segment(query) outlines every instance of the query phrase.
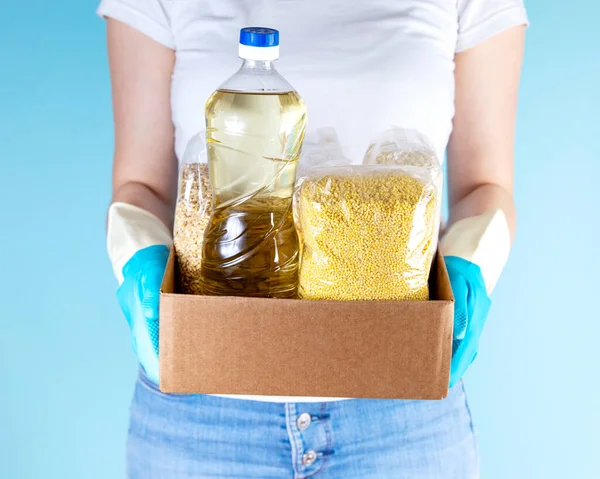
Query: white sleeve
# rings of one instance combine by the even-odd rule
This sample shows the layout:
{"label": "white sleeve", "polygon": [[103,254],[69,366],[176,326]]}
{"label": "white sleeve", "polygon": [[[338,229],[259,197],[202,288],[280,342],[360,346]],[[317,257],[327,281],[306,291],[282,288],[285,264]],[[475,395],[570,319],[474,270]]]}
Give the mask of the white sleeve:
{"label": "white sleeve", "polygon": [[527,14],[522,0],[458,0],[458,36],[456,48],[456,52],[460,52],[475,46],[480,43],[505,30],[518,25],[529,25]]}
{"label": "white sleeve", "polygon": [[171,0],[102,0],[97,10],[97,14],[103,17],[109,17],[124,23],[143,33],[156,41],[169,48],[174,49],[175,45],[174,37],[170,25],[170,10]]}

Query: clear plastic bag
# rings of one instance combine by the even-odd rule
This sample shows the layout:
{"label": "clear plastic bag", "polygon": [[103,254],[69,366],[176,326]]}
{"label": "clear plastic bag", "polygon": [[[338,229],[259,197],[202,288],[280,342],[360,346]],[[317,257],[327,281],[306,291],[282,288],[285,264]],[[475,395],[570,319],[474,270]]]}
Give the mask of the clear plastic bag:
{"label": "clear plastic bag", "polygon": [[307,134],[304,140],[301,159],[298,166],[297,177],[302,178],[308,174],[313,169],[318,167],[347,165],[352,162],[344,156],[336,130],[330,127],[316,129],[312,134]]}
{"label": "clear plastic bag", "polygon": [[[344,156],[338,137],[336,130],[330,127],[320,128],[305,137],[301,159],[299,163],[296,186],[296,191],[300,183],[314,170],[318,168],[344,166],[350,165],[351,161]],[[300,216],[298,209],[299,203],[295,198],[293,204],[295,224],[300,240],[300,253],[302,253],[303,244],[302,235],[302,230],[298,220]]]}
{"label": "clear plastic bag", "polygon": [[440,172],[440,163],[437,156],[435,148],[431,142],[426,136],[415,130],[395,127],[387,130],[373,141],[367,150],[362,164],[371,165],[385,165],[412,166],[431,169]]}
{"label": "clear plastic bag", "polygon": [[314,168],[299,182],[296,193],[298,224],[302,233],[303,245],[298,296],[305,299],[339,300],[429,300],[428,280],[432,261],[437,247],[440,219],[441,188],[438,184],[441,174],[436,155],[428,156],[429,162],[418,165],[393,163],[389,158],[405,158],[405,148],[388,140],[396,135],[391,129],[369,148],[370,153],[386,151],[386,158],[372,162],[368,152],[363,165],[332,166]]}
{"label": "clear plastic bag", "polygon": [[177,201],[174,225],[174,246],[178,262],[182,292],[188,294],[203,294],[201,277],[202,251],[205,231],[210,219],[213,207],[213,193],[209,177],[209,171],[205,138],[205,133],[201,132],[193,137],[188,144],[181,162],[179,176]]}
{"label": "clear plastic bag", "polygon": [[[392,165],[417,168],[416,173],[423,175],[424,169],[428,171],[430,181],[434,182],[440,199],[437,203],[438,208],[436,215],[441,221],[441,215],[443,192],[443,174],[440,162],[435,147],[428,137],[416,130],[396,127],[392,127],[374,139],[368,148],[363,160],[363,164],[372,165]],[[439,232],[439,227],[435,239]]]}

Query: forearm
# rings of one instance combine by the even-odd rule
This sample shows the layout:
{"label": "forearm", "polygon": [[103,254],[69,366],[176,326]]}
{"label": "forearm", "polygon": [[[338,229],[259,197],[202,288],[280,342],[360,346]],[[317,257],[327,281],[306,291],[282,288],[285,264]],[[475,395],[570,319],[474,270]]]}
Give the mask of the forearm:
{"label": "forearm", "polygon": [[448,147],[448,190],[450,202],[449,226],[445,230],[442,244],[449,251],[481,266],[489,289],[493,285],[503,266],[516,231],[516,214],[513,195],[515,124],[519,81],[524,42],[524,26],[518,26],[499,33],[476,47],[458,53],[455,57],[455,113],[453,128]]}
{"label": "forearm", "polygon": [[167,228],[172,231],[174,216],[174,198],[164,198],[147,185],[137,182],[128,182],[115,189],[113,193],[112,203],[122,202],[136,206],[158,217]]}
{"label": "forearm", "polygon": [[[118,217],[114,212],[119,209],[131,223],[139,223],[132,212],[135,208],[139,217],[151,217],[161,230],[171,236],[175,203],[177,176],[177,163],[174,150],[174,131],[170,101],[171,80],[175,58],[175,51],[158,43],[132,27],[113,19],[109,19],[107,35],[113,98],[113,109],[115,128],[115,151],[113,169],[113,192],[112,205],[109,212],[109,219]],[[144,227],[148,226],[148,221],[143,221]]]}
{"label": "forearm", "polygon": [[511,241],[514,240],[516,229],[517,217],[513,194],[505,188],[499,185],[493,184],[484,184],[477,187],[450,206],[448,227],[463,219],[478,216],[501,208],[505,216],[510,233]]}
{"label": "forearm", "polygon": [[478,266],[485,282],[488,293],[492,291],[508,258],[515,232],[516,220],[516,214],[512,194],[509,190],[498,185],[488,183],[478,186],[465,195],[451,203],[450,212],[450,222],[443,232],[440,245],[440,249],[445,256],[452,256],[461,258]]}

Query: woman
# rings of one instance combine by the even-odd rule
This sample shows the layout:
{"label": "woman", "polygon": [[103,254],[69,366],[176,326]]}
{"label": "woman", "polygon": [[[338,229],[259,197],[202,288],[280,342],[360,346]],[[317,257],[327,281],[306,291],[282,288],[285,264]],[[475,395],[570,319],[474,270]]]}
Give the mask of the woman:
{"label": "woman", "polygon": [[[506,259],[516,223],[512,189],[514,128],[517,94],[527,18],[521,0],[414,0],[369,2],[341,0],[262,0],[103,0],[98,12],[108,19],[108,43],[113,91],[116,145],[114,162],[113,197],[108,223],[108,250],[120,287],[117,295],[131,328],[134,347],[142,366],[132,405],[127,457],[130,478],[308,478],[471,478],[479,475],[476,442],[461,377],[477,353],[478,339],[489,308],[489,295]],[[450,395],[442,401],[327,400],[320,398],[246,398],[163,395],[158,389],[158,290],[171,238],[178,162],[189,139],[204,127],[203,105],[211,92],[240,66],[235,54],[239,28],[256,25],[273,27],[282,31],[282,57],[277,69],[296,87],[310,109],[306,143],[318,146],[326,129],[334,126],[346,157],[360,159],[372,138],[393,124],[418,129],[433,141],[441,158],[447,150],[450,218],[442,244],[456,299],[455,336]]]}

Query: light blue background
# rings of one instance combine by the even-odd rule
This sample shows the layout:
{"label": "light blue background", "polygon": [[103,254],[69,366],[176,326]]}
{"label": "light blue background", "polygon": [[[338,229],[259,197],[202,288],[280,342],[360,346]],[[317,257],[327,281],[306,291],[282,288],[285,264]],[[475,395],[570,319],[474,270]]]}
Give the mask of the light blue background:
{"label": "light blue background", "polygon": [[[105,253],[104,216],[109,200],[112,141],[112,124],[103,22],[94,15],[97,0],[2,0],[0,8],[0,153],[1,262],[0,289],[3,305],[0,315],[0,477],[8,479],[102,479],[123,477],[128,408],[136,368],[126,328],[114,297],[115,284]],[[494,308],[486,330],[478,360],[466,378],[479,437],[484,479],[557,478],[600,479],[600,340],[598,232],[600,193],[600,35],[597,22],[600,6],[595,0],[569,2],[531,0],[527,3],[533,27],[529,28],[518,124],[516,186],[520,225],[513,255],[494,297]]]}

